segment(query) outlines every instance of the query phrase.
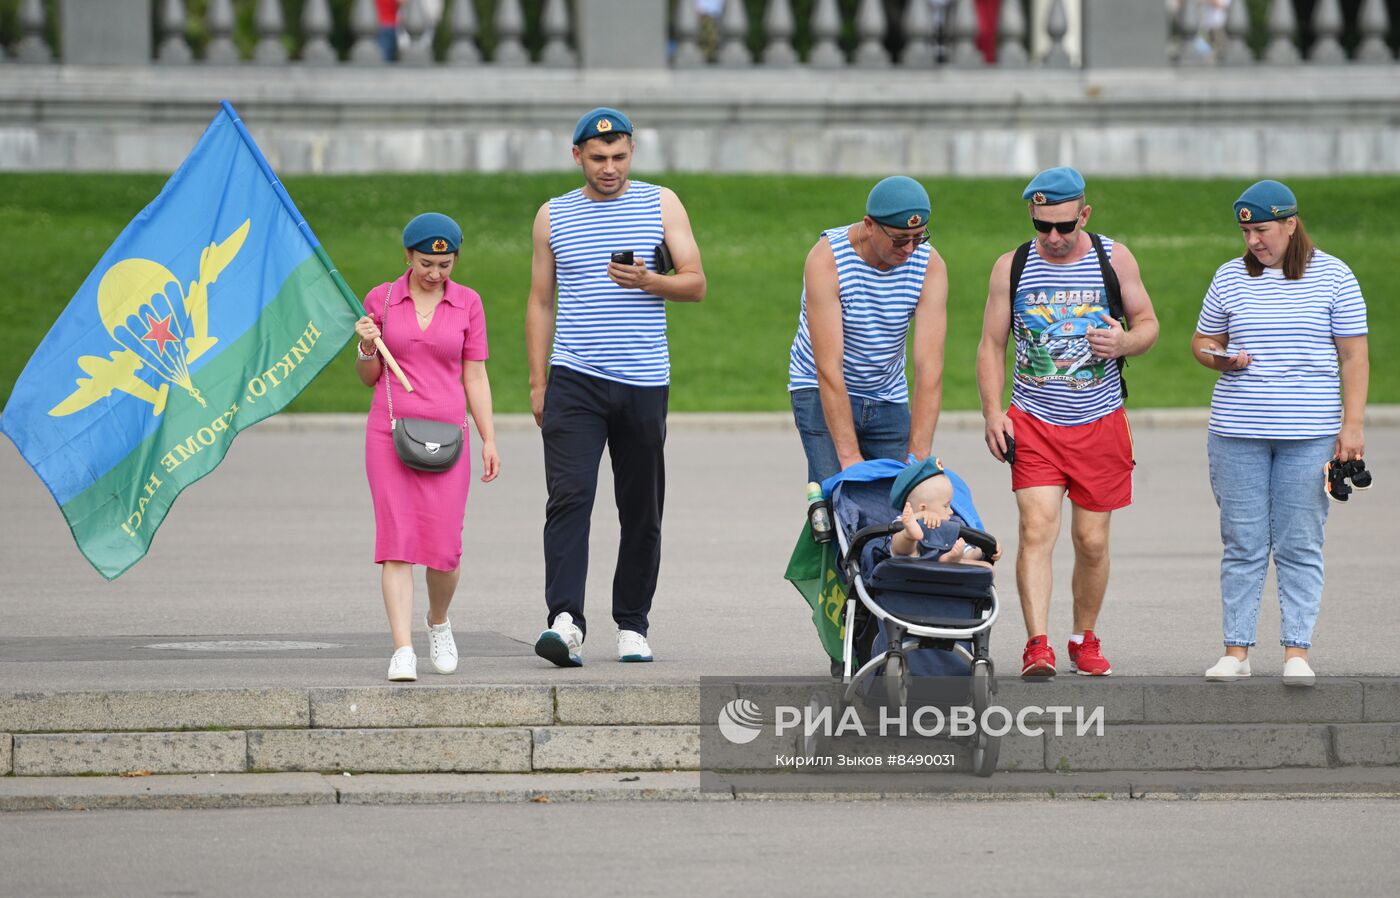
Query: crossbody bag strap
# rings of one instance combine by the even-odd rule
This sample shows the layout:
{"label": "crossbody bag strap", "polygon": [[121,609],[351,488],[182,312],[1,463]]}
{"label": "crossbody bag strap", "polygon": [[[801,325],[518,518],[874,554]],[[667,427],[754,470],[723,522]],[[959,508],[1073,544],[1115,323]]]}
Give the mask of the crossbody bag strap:
{"label": "crossbody bag strap", "polygon": [[[385,378],[387,404],[389,417],[391,424],[391,433],[396,427],[396,422],[393,416],[391,383],[392,379],[386,376],[381,365],[381,377]],[[380,328],[382,335],[387,322],[390,300],[392,293],[393,282],[390,282],[386,290],[383,315]]]}
{"label": "crossbody bag strap", "polygon": [[[381,377],[385,377],[386,393],[386,397],[391,425],[391,433],[396,427],[396,421],[393,414],[391,385],[392,379],[385,376],[385,373],[381,367]],[[387,323],[390,301],[392,294],[393,282],[390,282],[386,291],[383,316],[380,327],[381,337]],[[464,414],[462,428],[466,432],[470,416],[469,411]]]}

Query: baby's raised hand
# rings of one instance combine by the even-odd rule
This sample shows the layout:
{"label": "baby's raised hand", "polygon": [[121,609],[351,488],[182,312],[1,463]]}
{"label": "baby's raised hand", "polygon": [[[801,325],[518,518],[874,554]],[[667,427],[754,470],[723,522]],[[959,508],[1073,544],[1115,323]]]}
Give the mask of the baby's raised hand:
{"label": "baby's raised hand", "polygon": [[906,501],[901,516],[901,520],[904,526],[903,534],[916,543],[923,538],[924,532],[914,511],[911,504]]}

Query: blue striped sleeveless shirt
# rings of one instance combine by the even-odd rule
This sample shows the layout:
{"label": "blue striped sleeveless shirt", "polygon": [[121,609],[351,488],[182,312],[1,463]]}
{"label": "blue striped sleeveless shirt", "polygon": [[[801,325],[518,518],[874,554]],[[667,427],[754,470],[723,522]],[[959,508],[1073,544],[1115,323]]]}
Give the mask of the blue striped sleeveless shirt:
{"label": "blue striped sleeveless shirt", "polygon": [[[1016,349],[1011,404],[1043,421],[1060,426],[1082,425],[1098,419],[1122,407],[1122,383],[1117,362],[1094,357],[1086,336],[1088,327],[1103,327],[1109,306],[1097,254],[1091,249],[1079,260],[1070,264],[1049,264],[1039,255],[1038,244],[1033,244],[1013,302],[1012,329]],[[1114,240],[1102,237],[1105,253],[1111,260]]]}
{"label": "blue striped sleeveless shirt", "polygon": [[[923,288],[931,250],[929,244],[920,245],[906,262],[884,272],[862,260],[848,238],[850,225],[822,232],[831,246],[836,263],[844,342],[843,373],[847,392],[853,396],[889,402],[907,402],[908,392],[905,370],[907,332]],[[789,391],[818,388],[817,373],[808,327],[806,290],[804,286],[798,329],[790,351]]]}
{"label": "blue striped sleeveless shirt", "polygon": [[1334,338],[1365,335],[1368,331],[1366,306],[1355,275],[1343,261],[1317,249],[1300,280],[1287,280],[1280,269],[1265,269],[1260,277],[1250,277],[1240,257],[1220,266],[1211,282],[1197,324],[1197,331],[1210,335],[1229,334],[1231,351],[1248,350],[1252,364],[1241,370],[1221,373],[1213,391],[1209,432],[1228,437],[1296,439],[1335,436],[1341,428],[1340,368]]}
{"label": "blue striped sleeveless shirt", "polygon": [[622,288],[608,278],[606,269],[612,252],[629,250],[649,263],[654,249],[664,239],[659,186],[632,180],[624,194],[609,201],[593,201],[584,195],[581,188],[549,201],[550,245],[554,254],[558,292],[554,340],[550,362],[582,373],[635,386],[666,386],[669,382],[669,357],[667,341],[665,299],[636,290]]}

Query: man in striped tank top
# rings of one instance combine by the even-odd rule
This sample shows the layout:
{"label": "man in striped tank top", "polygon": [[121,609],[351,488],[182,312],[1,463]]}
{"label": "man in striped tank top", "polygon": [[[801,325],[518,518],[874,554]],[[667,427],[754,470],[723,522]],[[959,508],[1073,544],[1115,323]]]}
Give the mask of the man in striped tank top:
{"label": "man in striped tank top", "polygon": [[[620,661],[653,661],[648,641],[648,615],[657,583],[664,490],[664,447],[670,371],[666,329],[666,301],[699,302],[707,285],[686,210],[673,191],[629,178],[634,146],[630,119],[616,109],[601,107],[582,116],[574,130],[572,155],[583,174],[585,185],[542,205],[534,222],[531,288],[527,306],[526,333],[532,413],[542,430],[548,496],[544,537],[547,628],[536,642],[535,653],[559,666],[579,666],[586,627],[584,600],[590,523],[600,460],[605,444],[611,457],[621,539],[611,598]],[[660,270],[669,260],[676,273]]]}
{"label": "man in striped tank top", "polygon": [[[930,243],[927,228],[931,207],[927,191],[910,177],[896,176],[882,180],[870,191],[862,221],[824,231],[806,259],[799,326],[790,351],[789,390],[796,424],[808,462],[808,481],[821,481],[867,458],[928,457],[940,408],[947,297],[947,268]],[[906,342],[911,322],[915,330],[912,348],[915,402],[910,403],[906,372]]]}
{"label": "man in striped tank top", "polygon": [[[1081,174],[1066,166],[1039,173],[1023,191],[1037,237],[1016,251],[1001,255],[992,272],[976,367],[988,448],[996,459],[1010,462],[1019,515],[1019,539],[1016,574],[1028,641],[1023,656],[1023,678],[1054,677],[1056,660],[1048,636],[1053,550],[1059,534],[1064,496],[1072,505],[1071,532],[1075,556],[1073,576],[1073,628],[1067,649],[1071,670],[1092,677],[1112,673],[1094,631],[1105,594],[1109,572],[1110,512],[1131,504],[1133,459],[1131,436],[1123,404],[1122,359],[1147,352],[1157,339],[1159,327],[1136,261],[1125,245],[1085,231],[1091,212]],[[1007,343],[1015,332],[1015,364],[1010,408],[1002,410]]]}

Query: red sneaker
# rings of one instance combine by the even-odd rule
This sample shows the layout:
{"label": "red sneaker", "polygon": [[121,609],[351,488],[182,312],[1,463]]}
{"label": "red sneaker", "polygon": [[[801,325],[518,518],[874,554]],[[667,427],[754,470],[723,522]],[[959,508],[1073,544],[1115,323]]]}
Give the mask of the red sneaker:
{"label": "red sneaker", "polygon": [[1021,674],[1022,678],[1050,678],[1056,674],[1056,662],[1055,655],[1045,635],[1039,635],[1028,640],[1023,655],[1023,668]]}
{"label": "red sneaker", "polygon": [[1068,653],[1072,671],[1088,676],[1106,676],[1112,673],[1111,665],[1101,652],[1100,641],[1091,630],[1085,630],[1082,644],[1068,643]]}

